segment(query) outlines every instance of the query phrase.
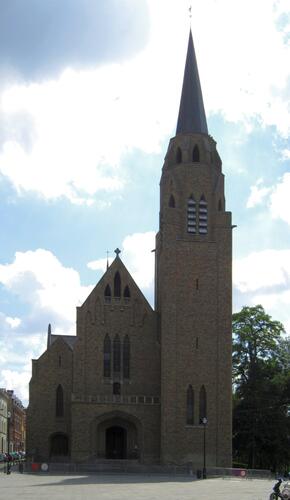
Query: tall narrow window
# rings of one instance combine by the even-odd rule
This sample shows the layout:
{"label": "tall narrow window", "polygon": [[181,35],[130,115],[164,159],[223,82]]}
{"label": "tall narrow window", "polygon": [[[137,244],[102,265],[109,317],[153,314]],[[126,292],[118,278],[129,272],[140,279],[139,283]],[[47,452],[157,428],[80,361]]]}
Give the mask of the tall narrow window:
{"label": "tall narrow window", "polygon": [[58,385],[56,392],[56,417],[63,417],[64,413],[64,398],[63,389],[61,385]]}
{"label": "tall narrow window", "polygon": [[200,160],[200,156],[199,149],[197,145],[195,145],[193,150],[192,159],[193,162],[199,162]]}
{"label": "tall narrow window", "polygon": [[203,385],[200,390],[199,397],[199,422],[202,423],[203,419],[203,418],[207,418],[207,401],[206,390],[204,386],[205,385]]}
{"label": "tall narrow window", "polygon": [[131,296],[130,289],[128,285],[127,284],[124,290],[124,299],[128,302]]}
{"label": "tall narrow window", "polygon": [[104,342],[104,377],[110,377],[111,375],[111,341],[109,336],[108,333],[105,337]]}
{"label": "tall narrow window", "polygon": [[187,391],[187,399],[186,403],[187,413],[186,421],[187,425],[193,425],[194,423],[194,393],[193,389],[191,385],[189,385]]}
{"label": "tall narrow window", "polygon": [[120,373],[121,369],[121,344],[120,339],[118,334],[117,334],[114,339],[113,344],[113,369],[114,373]]}
{"label": "tall narrow window", "polygon": [[168,204],[170,208],[175,208],[175,199],[173,195],[171,194],[169,199],[169,203]]}
{"label": "tall narrow window", "polygon": [[222,211],[222,203],[221,198],[218,203],[218,211]]}
{"label": "tall narrow window", "polygon": [[119,272],[118,271],[115,273],[114,282],[114,297],[116,298],[120,298],[121,296],[121,280]]}
{"label": "tall narrow window", "polygon": [[208,214],[207,203],[203,194],[200,199],[199,206],[199,234],[207,234],[208,218]]}
{"label": "tall narrow window", "polygon": [[182,152],[180,148],[178,147],[176,154],[176,163],[178,163],[178,164],[182,163]]}
{"label": "tall narrow window", "polygon": [[130,341],[128,335],[126,335],[123,344],[123,376],[124,378],[129,379],[130,377]]}
{"label": "tall narrow window", "polygon": [[192,196],[188,199],[187,206],[187,232],[189,233],[196,234],[196,204],[193,195],[190,195]]}
{"label": "tall narrow window", "polygon": [[121,393],[121,384],[117,382],[116,382],[114,383],[113,384],[113,395],[120,395]]}
{"label": "tall narrow window", "polygon": [[111,289],[109,285],[110,284],[107,284],[105,290],[104,294],[105,300],[106,303],[110,303],[111,301]]}

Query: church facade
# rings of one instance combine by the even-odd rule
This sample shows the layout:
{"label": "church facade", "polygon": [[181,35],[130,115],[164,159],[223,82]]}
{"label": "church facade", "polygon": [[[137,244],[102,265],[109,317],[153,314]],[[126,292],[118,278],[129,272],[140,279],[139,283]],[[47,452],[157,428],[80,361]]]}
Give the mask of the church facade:
{"label": "church facade", "polygon": [[176,135],[170,141],[162,171],[160,186],[160,222],[155,251],[155,309],[150,306],[123,263],[117,250],[115,259],[82,306],[77,308],[76,336],[53,335],[49,325],[46,351],[37,360],[33,360],[27,423],[27,452],[37,460],[87,462],[130,459],[149,464],[183,464],[191,462],[195,468],[202,468],[205,443],[207,464],[213,466],[231,466],[231,361],[232,235],[231,214],[225,210],[224,181],[221,162],[214,140],[208,132],[192,36],[190,32]]}

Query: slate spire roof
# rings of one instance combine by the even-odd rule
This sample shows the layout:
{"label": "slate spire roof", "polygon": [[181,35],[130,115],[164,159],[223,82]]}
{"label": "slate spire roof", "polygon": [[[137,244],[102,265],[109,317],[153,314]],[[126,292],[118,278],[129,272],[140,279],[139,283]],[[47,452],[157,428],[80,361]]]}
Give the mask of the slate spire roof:
{"label": "slate spire roof", "polygon": [[206,118],[204,107],[201,87],[200,83],[197,63],[195,53],[191,30],[190,29],[185,68],[178,120],[177,125],[176,134],[189,133],[203,133],[208,134]]}

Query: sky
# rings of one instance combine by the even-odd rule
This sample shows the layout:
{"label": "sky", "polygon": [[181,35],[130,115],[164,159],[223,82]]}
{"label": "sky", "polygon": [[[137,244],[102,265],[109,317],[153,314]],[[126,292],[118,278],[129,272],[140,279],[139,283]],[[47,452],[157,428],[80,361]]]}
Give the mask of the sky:
{"label": "sky", "polygon": [[[184,0],[34,0],[0,0],[0,387],[11,389],[27,404],[32,359],[38,358],[45,349],[49,322],[54,334],[75,334],[76,307],[82,303],[105,271],[107,255],[111,263],[116,246],[122,250],[121,258],[151,304],[154,299],[153,281],[154,275],[153,249],[158,225],[160,175],[169,140],[175,133],[189,31],[189,2]],[[191,23],[209,131],[216,141],[225,174],[227,210],[232,211],[234,228],[233,265],[233,307],[235,312],[245,305],[262,304],[270,315],[284,324],[286,332],[290,333],[290,8],[289,0],[196,0],[192,2]]]}

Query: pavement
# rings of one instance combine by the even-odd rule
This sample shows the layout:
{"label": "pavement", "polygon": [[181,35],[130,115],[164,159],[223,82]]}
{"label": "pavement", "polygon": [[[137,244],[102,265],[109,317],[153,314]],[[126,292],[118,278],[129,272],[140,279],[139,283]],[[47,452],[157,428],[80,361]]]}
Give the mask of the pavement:
{"label": "pavement", "polygon": [[0,500],[53,500],[176,500],[268,500],[274,481],[265,479],[240,479],[234,478],[197,480],[187,477],[141,474],[108,474],[86,475],[21,474],[13,472],[9,475],[2,473],[0,475]]}

